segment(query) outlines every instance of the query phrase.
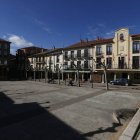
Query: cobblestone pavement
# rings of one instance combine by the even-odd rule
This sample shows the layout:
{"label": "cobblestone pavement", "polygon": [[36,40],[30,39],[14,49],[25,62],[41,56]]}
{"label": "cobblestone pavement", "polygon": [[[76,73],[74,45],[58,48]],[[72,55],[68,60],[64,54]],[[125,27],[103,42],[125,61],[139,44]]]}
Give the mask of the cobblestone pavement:
{"label": "cobblestone pavement", "polygon": [[112,112],[115,110],[125,108],[135,108],[137,104],[140,100],[140,94],[138,89],[134,89],[134,87],[123,87],[119,88],[114,86],[110,86],[110,90],[106,92],[104,84],[94,84],[94,89],[90,88],[90,85],[83,87],[69,86],[54,84],[49,84],[41,82],[27,81],[4,81],[0,83],[0,140],[7,140],[11,139],[18,140],[47,140],[103,140],[109,140],[110,134],[117,132],[116,128],[121,126],[113,122],[112,117]]}

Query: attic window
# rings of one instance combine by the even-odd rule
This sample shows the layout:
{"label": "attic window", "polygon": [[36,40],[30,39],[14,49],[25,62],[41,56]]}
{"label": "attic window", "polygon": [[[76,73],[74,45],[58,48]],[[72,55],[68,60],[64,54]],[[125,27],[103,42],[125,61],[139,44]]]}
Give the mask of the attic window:
{"label": "attic window", "polygon": [[124,41],[124,34],[122,32],[120,35],[120,41]]}

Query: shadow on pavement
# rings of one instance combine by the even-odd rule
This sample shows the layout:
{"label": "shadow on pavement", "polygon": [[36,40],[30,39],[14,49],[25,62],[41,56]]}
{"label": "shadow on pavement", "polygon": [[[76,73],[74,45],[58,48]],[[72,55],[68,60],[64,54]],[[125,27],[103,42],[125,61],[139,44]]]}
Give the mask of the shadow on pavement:
{"label": "shadow on pavement", "polygon": [[119,123],[112,123],[112,126],[105,128],[105,129],[101,127],[94,131],[93,131],[83,134],[84,137],[91,137],[95,135],[96,134],[104,133],[109,132],[113,133],[117,132],[116,128],[122,125],[118,124]]}
{"label": "shadow on pavement", "polygon": [[8,139],[17,140],[86,140],[86,138],[79,133],[79,132],[68,125],[61,120],[59,119],[48,111],[43,108],[37,103],[36,102],[32,103],[15,104],[14,101],[7,96],[2,92],[0,92],[0,140],[10,140]]}

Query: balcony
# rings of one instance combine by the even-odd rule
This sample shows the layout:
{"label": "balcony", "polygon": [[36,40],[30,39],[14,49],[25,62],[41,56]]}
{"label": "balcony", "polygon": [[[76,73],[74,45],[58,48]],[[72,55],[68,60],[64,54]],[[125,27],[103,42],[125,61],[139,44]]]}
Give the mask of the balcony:
{"label": "balcony", "polygon": [[78,54],[77,57],[78,60],[82,60],[83,58],[81,54]]}
{"label": "balcony", "polygon": [[46,62],[43,60],[36,60],[36,63],[44,64]]}
{"label": "balcony", "polygon": [[49,60],[49,65],[53,64],[53,61],[51,60]]}
{"label": "balcony", "polygon": [[134,55],[136,53],[140,53],[140,52],[139,48],[138,50],[133,50]]}
{"label": "balcony", "polygon": [[112,55],[112,52],[111,51],[107,51],[106,54],[107,55]]}
{"label": "balcony", "polygon": [[68,59],[75,60],[77,59],[77,55],[76,54],[72,54],[68,56],[70,58]]}
{"label": "balcony", "polygon": [[89,53],[87,54],[83,53],[82,55],[82,59],[83,58],[87,60],[90,60],[92,58],[90,57],[94,57]]}
{"label": "balcony", "polygon": [[64,55],[64,60],[69,61],[67,60],[71,60],[70,59],[69,55]]}
{"label": "balcony", "polygon": [[96,57],[105,57],[103,55],[105,54],[102,52],[96,52]]}
{"label": "balcony", "polygon": [[68,65],[64,67],[64,70],[76,70],[76,68],[74,66]]}
{"label": "balcony", "polygon": [[140,69],[140,65],[138,64],[132,64],[132,69]]}

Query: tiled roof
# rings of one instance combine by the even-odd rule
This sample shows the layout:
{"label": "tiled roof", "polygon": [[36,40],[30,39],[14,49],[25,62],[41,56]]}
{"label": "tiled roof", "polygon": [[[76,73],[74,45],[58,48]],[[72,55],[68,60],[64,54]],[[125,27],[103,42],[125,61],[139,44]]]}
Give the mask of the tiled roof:
{"label": "tiled roof", "polygon": [[3,42],[12,43],[8,41],[0,38],[0,42]]}
{"label": "tiled roof", "polygon": [[132,34],[131,37],[140,37],[140,34]]}
{"label": "tiled roof", "polygon": [[47,55],[54,54],[63,50],[63,48],[58,48],[54,49],[48,50],[47,51],[39,53],[32,55],[33,56],[34,56]]}
{"label": "tiled roof", "polygon": [[80,48],[89,47],[93,45],[96,45],[109,43],[113,43],[113,38],[108,38],[110,39],[101,39],[90,41],[83,41],[82,39],[82,41],[75,44],[69,46],[63,49],[67,50],[72,49],[76,49]]}
{"label": "tiled roof", "polygon": [[30,47],[19,48],[22,49],[46,49],[44,48],[43,48],[35,46],[28,46]]}

